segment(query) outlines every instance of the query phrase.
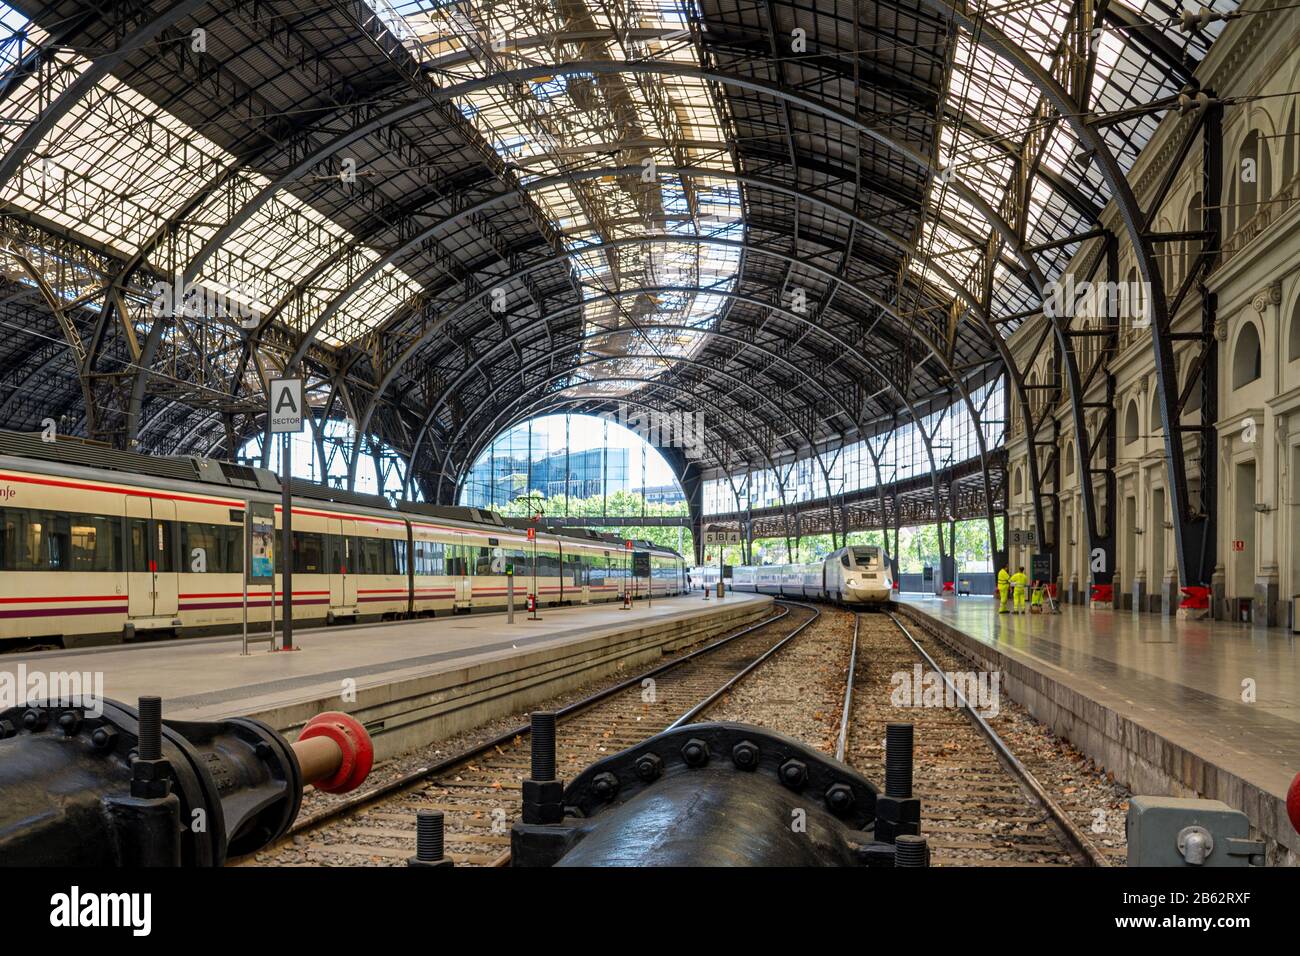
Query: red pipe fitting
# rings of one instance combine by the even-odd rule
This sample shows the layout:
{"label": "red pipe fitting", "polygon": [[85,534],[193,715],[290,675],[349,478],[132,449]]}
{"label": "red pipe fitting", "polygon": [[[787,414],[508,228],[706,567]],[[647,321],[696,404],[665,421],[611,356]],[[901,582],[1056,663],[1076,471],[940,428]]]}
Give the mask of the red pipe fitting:
{"label": "red pipe fitting", "polygon": [[1293,828],[1300,834],[1300,774],[1296,775],[1290,786],[1287,797],[1287,811]]}
{"label": "red pipe fitting", "polygon": [[344,793],[353,790],[365,780],[373,765],[374,749],[369,735],[361,724],[350,715],[340,712],[324,712],[311,719],[304,727],[298,739],[302,741],[318,737],[325,737],[337,744],[342,756],[338,770],[332,777],[315,783],[316,789],[329,793]]}

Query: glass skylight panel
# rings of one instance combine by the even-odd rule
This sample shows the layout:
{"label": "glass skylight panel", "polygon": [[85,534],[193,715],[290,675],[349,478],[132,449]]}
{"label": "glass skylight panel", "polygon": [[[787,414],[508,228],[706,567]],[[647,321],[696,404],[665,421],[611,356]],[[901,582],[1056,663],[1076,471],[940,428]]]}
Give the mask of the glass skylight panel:
{"label": "glass skylight panel", "polygon": [[[3,199],[130,258],[194,195],[233,164],[235,157],[111,75],[73,107],[34,151],[5,190]],[[246,302],[266,314],[325,258],[354,243],[351,234],[288,192],[281,192],[259,210],[209,259],[199,283]],[[419,288],[401,271],[388,266],[371,289],[364,289],[336,315],[324,331],[323,340],[336,345],[374,326]],[[184,262],[212,237],[231,209],[271,184],[260,174],[247,173],[217,192],[171,239]],[[0,124],[0,152],[11,148],[45,103],[37,76],[26,77],[5,105],[9,123]],[[358,262],[373,263],[378,257],[372,250],[357,249],[345,256],[319,280],[322,288],[346,288]],[[66,83],[88,67],[89,60],[61,52]],[[11,29],[20,28],[23,20],[7,7],[0,7],[0,22]],[[294,315],[300,329],[318,313],[300,309]],[[152,267],[173,259],[161,251]]]}
{"label": "glass skylight panel", "polygon": [[[109,247],[129,258],[189,197],[234,160],[232,156],[114,78],[108,77],[71,109],[31,153],[17,174],[6,186],[2,198],[17,207],[41,215],[76,234]],[[48,92],[41,89],[43,75],[27,76],[6,103],[8,123],[0,124],[0,153],[9,150],[46,104]],[[59,61],[68,71],[67,84],[90,65],[88,59],[60,52]]]}
{"label": "glass skylight panel", "polygon": [[[634,291],[644,287],[715,285],[722,292],[730,287],[739,265],[738,252],[694,239],[703,234],[740,238],[741,211],[737,186],[730,181],[680,177],[669,170],[677,166],[731,168],[724,135],[708,86],[698,79],[631,72],[614,76],[566,73],[488,88],[457,99],[463,113],[505,159],[514,165],[523,182],[607,167],[643,165],[645,174],[578,178],[532,190],[532,199],[548,214],[571,251],[593,244],[615,244],[573,259],[573,270],[586,287],[585,329],[591,351],[602,355],[624,340],[667,357],[690,357],[703,343],[702,337],[654,330],[655,324],[704,328],[713,323],[725,298],[694,291],[654,299],[653,309]],[[389,4],[384,0],[385,16],[402,15],[407,23],[401,34],[416,55],[435,68],[445,64],[445,84],[575,57],[618,61],[652,58],[696,64],[694,47],[680,42],[690,8],[663,0],[641,0],[616,6],[592,0],[574,9],[499,0],[470,8],[415,0]],[[657,375],[667,364],[609,361],[592,368],[586,377],[615,379],[629,370]],[[628,28],[663,30],[660,39],[628,40]],[[563,40],[570,33],[581,33],[581,45]],[[673,243],[673,235],[692,238]]]}
{"label": "glass skylight panel", "polygon": [[45,30],[35,23],[30,21],[26,15],[0,2],[0,70],[8,70],[30,52],[45,42],[49,36]]}

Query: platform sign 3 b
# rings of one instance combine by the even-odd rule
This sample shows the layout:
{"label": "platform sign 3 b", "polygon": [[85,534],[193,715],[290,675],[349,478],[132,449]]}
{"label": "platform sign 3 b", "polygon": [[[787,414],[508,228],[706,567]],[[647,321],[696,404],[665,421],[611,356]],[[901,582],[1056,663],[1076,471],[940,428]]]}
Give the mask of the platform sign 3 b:
{"label": "platform sign 3 b", "polygon": [[269,390],[269,430],[271,434],[299,433],[305,430],[303,380],[299,378],[291,379],[271,379]]}
{"label": "platform sign 3 b", "polygon": [[1009,534],[1009,545],[1019,547],[1032,547],[1037,545],[1037,540],[1036,529],[1010,529]]}

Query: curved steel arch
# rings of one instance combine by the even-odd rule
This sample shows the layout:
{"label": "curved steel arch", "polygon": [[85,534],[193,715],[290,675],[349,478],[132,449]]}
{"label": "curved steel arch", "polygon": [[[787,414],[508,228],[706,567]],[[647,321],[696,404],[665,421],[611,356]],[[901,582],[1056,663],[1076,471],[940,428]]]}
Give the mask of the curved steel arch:
{"label": "curved steel arch", "polygon": [[[826,481],[827,489],[831,483],[831,479],[817,442],[799,427],[797,421],[792,418],[784,408],[777,405],[747,382],[711,366],[683,356],[671,356],[671,363],[676,364],[687,364],[707,369],[714,375],[722,375],[738,382],[743,388],[747,388],[759,395],[779,412],[779,416],[794,425],[794,429],[803,439],[818,463],[818,467],[822,470],[823,480]],[[804,323],[817,329],[816,324],[795,312],[789,311],[782,307],[766,302],[761,299],[755,299],[730,291],[716,290],[713,294],[752,304],[778,313],[797,323]],[[889,377],[880,372],[866,355],[858,351],[851,345],[838,337],[834,336],[825,329],[819,329],[822,333],[831,338],[844,349],[851,352],[870,368],[874,369],[883,380],[889,382]],[[672,291],[676,287],[668,286],[647,286],[639,290],[621,290],[617,293],[607,293],[598,297],[592,297],[585,302],[592,302],[596,300],[620,298],[623,294],[633,294],[643,290],[650,294],[656,291]],[[910,398],[903,390],[891,385],[906,407],[914,421],[918,422],[918,428],[924,433],[917,411]],[[605,356],[587,363],[577,363],[576,367],[583,367],[587,364],[600,364],[606,362],[613,362],[620,358],[645,358],[649,359],[662,358],[662,356],[646,355],[629,355],[625,356]],[[364,432],[369,422],[369,415],[366,415],[363,423],[357,424],[357,431]],[[452,446],[459,440],[460,433],[464,431],[464,423],[460,427],[451,441]],[[927,453],[930,457],[933,467],[933,454],[927,440]],[[533,365],[544,364],[550,359],[544,358],[533,363]],[[849,420],[858,423],[857,416],[850,416]],[[438,409],[434,406],[430,416]],[[525,369],[520,369],[520,374],[522,377]],[[983,433],[980,433],[980,437],[983,445]],[[548,322],[552,316],[546,316],[545,318]],[[575,308],[582,308],[582,304],[578,304]],[[421,429],[421,437],[425,430]],[[570,310],[562,310],[562,313]]]}
{"label": "curved steel arch", "polygon": [[[552,394],[537,399],[524,411],[504,424],[500,424],[504,415],[513,414],[532,392],[545,386],[568,373],[561,373],[537,384],[517,396],[494,416],[477,440],[470,445],[460,468],[462,475],[452,483],[454,489],[463,479],[463,473],[482,453],[482,448],[503,431],[526,419],[542,413],[538,409],[543,406],[551,410],[576,407],[580,402],[592,402],[594,408],[611,404],[613,400],[594,399],[577,397],[565,397]],[[688,388],[674,383],[625,377],[618,381],[637,382],[671,391],[694,395]],[[437,475],[436,493],[440,496],[442,487],[448,478],[447,467],[450,457],[447,453]],[[657,406],[649,404],[642,398],[620,398],[619,400],[641,407],[657,410]],[[766,450],[759,448],[769,467],[776,471],[777,466]],[[782,509],[783,518],[788,530],[789,522],[788,510],[783,494]]]}
{"label": "curved steel arch", "polygon": [[97,56],[84,71],[55,98],[23,132],[15,143],[0,159],[0,190],[5,186],[39,144],[76,105],[130,56],[148,46],[160,33],[205,7],[209,0],[179,0],[140,26],[122,41],[113,51]]}
{"label": "curved steel arch", "polygon": [[[815,443],[803,430],[798,423],[783,407],[746,379],[691,358],[673,357],[672,363],[703,369],[710,375],[721,375],[734,383],[736,387],[749,391],[777,411],[777,418],[785,420],[795,434],[804,440],[816,457],[825,482],[829,488],[829,473]],[[521,397],[577,372],[584,368],[625,359],[656,360],[661,356],[646,354],[621,354],[617,356],[598,357],[574,363],[562,371],[524,389],[519,393]],[[475,418],[472,414],[459,427],[447,444],[440,475],[444,474],[452,451],[466,428]],[[653,388],[659,385],[676,387],[676,383],[662,379],[649,379],[615,376],[611,381],[641,382]],[[549,363],[550,357],[543,357],[528,365],[528,369]],[[775,462],[764,448],[764,454],[775,469]],[[736,402],[732,402],[738,409],[753,412]],[[606,403],[615,402],[613,398],[600,400]],[[528,370],[520,368],[521,378]],[[725,466],[719,458],[719,467]],[[494,431],[488,440],[496,436]]]}
{"label": "curved steel arch", "polygon": [[[1180,579],[1184,585],[1206,583],[1192,580],[1193,567],[1198,575],[1204,573],[1204,556],[1188,538],[1193,525],[1205,522],[1192,518],[1187,486],[1186,467],[1177,405],[1178,393],[1173,345],[1168,336],[1168,318],[1164,287],[1151,240],[1145,229],[1145,216],[1125,175],[1100,132],[1086,121],[1090,114],[1034,57],[985,20],[976,20],[961,6],[942,0],[921,0],[922,4],[944,16],[1011,65],[1035,86],[1072,128],[1078,140],[1092,151],[1127,231],[1142,279],[1148,290],[1155,358],[1170,491],[1175,518],[1174,529]],[[1060,322],[1053,321],[1065,360],[1078,448],[1089,449],[1078,369],[1073,350]],[[1090,466],[1090,454],[1079,456],[1079,483],[1092,546],[1098,539]],[[1104,570],[1107,580],[1113,567]]]}
{"label": "curved steel arch", "polygon": [[[1049,101],[1097,156],[1139,258],[1142,274],[1152,293],[1153,323],[1162,327],[1165,319],[1164,295],[1149,239],[1142,233],[1140,209],[1104,138],[1084,121],[1084,114],[1052,76],[1031,56],[987,23],[976,24],[967,16],[943,0],[923,0],[929,6],[967,30],[973,42],[986,47],[1013,64]],[[655,62],[572,61],[565,63],[515,69],[442,87],[440,95],[457,96],[502,84],[575,73],[642,73],[689,77],[775,97],[844,125],[899,153],[929,176],[937,172],[929,158],[830,105],[791,92],[778,85],[683,64]],[[1045,296],[1047,281],[1014,229],[975,191],[953,176],[946,185],[990,223],[996,236],[1022,262],[1040,299]],[[1166,448],[1176,443],[1178,455],[1170,455],[1171,484],[1185,490],[1185,463],[1181,454],[1181,435],[1172,432],[1168,422],[1177,420],[1173,397],[1164,386],[1166,379],[1173,381],[1172,348],[1161,332],[1156,332],[1157,372],[1163,393],[1162,414],[1166,420]],[[1081,447],[1091,447],[1083,409],[1078,369],[1065,325],[1055,316],[1048,315],[1066,362],[1076,436]],[[1095,491],[1090,480],[1080,479],[1080,494],[1092,544],[1098,539]],[[1181,574],[1184,567],[1184,536],[1180,527],[1176,533]],[[1038,474],[1036,453],[1030,441],[1031,474]],[[1041,505],[1036,496],[1035,522],[1043,528]]]}
{"label": "curved steel arch", "polygon": [[[793,322],[805,325],[815,333],[825,337],[881,377],[902,401],[914,421],[920,421],[910,397],[864,353],[815,321],[776,304],[726,290],[707,289],[709,294],[744,302],[775,312]],[[912,333],[940,362],[958,390],[976,427],[982,463],[988,464],[987,444],[979,424],[981,419],[971,399],[963,378],[946,358],[941,348],[920,330],[913,328]],[[762,254],[797,264],[809,271],[820,275],[859,295],[873,305],[893,314],[892,307],[871,293],[816,266],[784,253],[771,250],[761,250]],[[598,301],[636,292],[672,291],[679,287],[650,287],[646,286],[593,297],[587,301]],[[701,237],[687,237],[687,241],[726,245],[743,245],[734,241]],[[642,241],[636,239],[597,244],[587,248],[596,251],[611,245]],[[541,321],[581,308],[580,304],[540,317]],[[364,431],[369,422],[371,412],[368,408],[359,425],[359,431]],[[992,509],[991,491],[985,480],[986,501]],[[372,405],[382,394],[382,383],[372,399]],[[672,241],[671,237],[654,237],[656,241]],[[850,421],[857,421],[859,416],[850,416]],[[385,381],[391,381],[392,376],[387,376]]]}
{"label": "curved steel arch", "polygon": [[[927,263],[928,267],[946,281],[954,292],[985,325],[1010,375],[1023,411],[1029,420],[1029,399],[1017,365],[1004,340],[981,305],[968,290],[937,263]],[[400,370],[428,340],[445,326],[470,311],[473,304],[472,300],[431,324],[420,337],[410,345],[386,371],[376,389],[376,396],[381,396]],[[816,196],[779,184],[771,184],[773,188],[843,217],[869,231],[879,231],[871,223],[849,210]],[[831,282],[848,288],[891,315],[919,339],[919,330],[903,320],[892,306],[858,286],[801,261],[789,258],[802,267],[828,275]],[[696,235],[673,237],[640,237],[611,241],[583,248],[582,252],[619,245],[653,241],[689,241],[736,245],[743,250],[748,247],[743,243]],[[551,259],[539,261],[512,275],[497,278],[492,287],[502,287],[518,278],[571,258],[572,254],[567,252]],[[1017,244],[1017,254],[1035,277],[1040,294],[1045,282],[1027,253]],[[640,175],[641,167],[609,167],[602,174]],[[1041,502],[1036,501],[1035,516],[1040,538],[1045,534]],[[1011,235],[1010,226],[990,211],[991,221],[996,218],[1002,224],[994,227],[1005,237]],[[1036,450],[1031,446],[1029,451],[1031,475],[1038,475]],[[946,364],[947,360],[935,343],[923,341],[927,348]],[[457,220],[460,214],[440,221],[429,229],[433,232]],[[310,343],[305,337],[296,354],[304,354]],[[330,304],[332,309],[342,304],[341,295]],[[978,418],[971,403],[966,401],[973,418]],[[323,327],[324,318],[313,325],[314,330]],[[767,255],[777,255],[769,250],[760,250]],[[497,196],[490,203],[501,201]]]}
{"label": "curved steel arch", "polygon": [[[437,413],[445,404],[447,396],[453,393],[465,379],[475,373],[487,358],[510,344],[508,340],[499,341],[458,372],[456,378],[447,384],[434,403],[430,405],[418,431],[412,457],[418,451],[426,430],[430,428]],[[699,329],[690,326],[656,323],[642,327],[648,330],[695,333],[702,336],[737,343],[754,350],[778,363],[788,366],[797,373],[803,372],[796,364],[780,354],[749,340],[714,329]],[[847,408],[835,393],[821,382],[806,378],[802,384],[811,386],[821,391],[824,396],[838,405],[840,414],[859,425],[858,417]],[[568,343],[580,347],[583,342],[609,335],[607,331],[602,330],[588,333]],[[525,333],[536,331],[531,327],[524,327],[510,337],[516,339]],[[542,317],[539,321],[549,321],[556,313]]]}
{"label": "curved steel arch", "polygon": [[[872,305],[902,321],[893,306],[874,294],[813,264],[786,253],[751,246],[742,241],[704,235],[655,235],[630,237],[595,243],[550,259],[536,261],[518,272],[499,278],[492,287],[500,288],[513,282],[521,276],[536,272],[578,255],[635,245],[656,244],[692,244],[718,246],[782,259],[823,277],[842,288],[852,291]],[[421,348],[436,337],[448,325],[473,312],[479,303],[469,301],[429,324],[389,367],[376,386],[375,395],[382,395],[403,367],[412,360]],[[940,346],[909,323],[905,326],[909,334],[918,340],[941,361],[947,361]],[[697,291],[709,294],[723,294],[721,290],[702,288]],[[766,308],[780,308],[770,303],[762,303]],[[876,370],[887,382],[889,377]],[[847,349],[852,347],[840,341]]]}
{"label": "curved steel arch", "polygon": [[[305,355],[314,336],[337,310],[386,264],[399,257],[404,249],[411,248],[414,243],[468,216],[515,197],[516,193],[502,193],[445,218],[422,232],[410,243],[388,253],[335,298],[308,331],[286,367],[290,368]],[[822,198],[783,184],[720,170],[698,169],[683,167],[663,167],[668,171],[683,175],[712,176],[729,179],[785,194],[846,218],[865,230],[889,242],[904,251],[911,251],[906,241],[878,227],[852,212]],[[965,287],[936,263],[928,263],[929,267],[948,283],[950,290],[965,302],[988,326],[1008,368],[1016,370],[1016,365],[1007,350],[1000,334],[992,325],[991,321]],[[414,343],[386,372],[375,393],[377,400],[406,362],[422,344],[423,339]],[[641,175],[641,166],[623,166],[582,172],[581,178],[610,175]],[[847,285],[868,301],[902,321],[888,304],[858,287],[844,283],[840,277],[832,277],[831,281],[839,285]],[[555,176],[529,184],[529,188],[536,188],[573,178],[568,176]],[[546,264],[557,264],[570,258],[571,254],[563,254],[523,271],[528,275],[536,268],[544,268]],[[1013,380],[1023,407],[1029,404],[1018,374],[1013,372]],[[436,330],[463,314],[465,306],[435,323],[432,328]],[[934,343],[926,341],[926,347],[943,362],[947,363],[942,351]],[[360,430],[364,431],[375,408],[373,400],[364,414],[365,421]],[[513,281],[521,274],[515,273],[491,284],[497,286]],[[152,354],[154,344],[152,334],[146,348]],[[968,408],[973,418],[978,419],[973,407],[967,399]],[[1041,534],[1043,525],[1041,513],[1036,515]],[[1031,463],[1031,471],[1036,473],[1036,461]],[[1009,234],[1009,227],[1003,222],[1003,231]],[[913,335],[917,338],[917,330],[913,329]],[[277,306],[277,311],[283,307],[282,303]],[[958,376],[950,374],[957,381]],[[910,325],[904,322],[905,329]]]}
{"label": "curved steel arch", "polygon": [[[519,194],[548,188],[559,184],[614,177],[640,177],[645,171],[640,165],[621,165],[582,170],[542,177],[521,184],[520,191],[493,195],[428,225],[400,246],[389,250],[336,296],[304,334],[304,345],[295,354],[298,361],[327,321],[385,267],[393,265],[398,259],[443,230],[505,202],[517,199]],[[660,165],[658,171],[678,176],[721,179],[790,196],[849,218],[866,232],[904,252],[912,252],[913,248],[906,238],[893,233],[843,207],[784,183],[723,169],[703,167]],[[300,283],[264,317],[264,322],[270,322],[286,308],[289,298],[303,295],[304,285]],[[932,263],[932,269],[950,284],[955,295],[962,295],[963,287],[939,265]],[[323,261],[317,271],[323,271],[337,262],[345,249]],[[432,203],[423,203],[411,213],[415,215]]]}

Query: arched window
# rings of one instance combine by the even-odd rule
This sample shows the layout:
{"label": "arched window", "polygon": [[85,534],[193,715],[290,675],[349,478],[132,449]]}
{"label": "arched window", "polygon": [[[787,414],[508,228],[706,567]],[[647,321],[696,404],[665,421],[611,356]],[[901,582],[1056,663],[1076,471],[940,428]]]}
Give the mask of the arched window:
{"label": "arched window", "polygon": [[1124,429],[1124,440],[1126,445],[1135,443],[1139,437],[1139,416],[1137,403],[1135,400],[1131,400],[1128,405],[1125,416]]}
{"label": "arched window", "polygon": [[1296,147],[1295,140],[1295,123],[1296,109],[1294,101],[1287,109],[1286,133],[1283,142],[1283,184],[1286,185],[1297,173],[1295,154]]}
{"label": "arched window", "polygon": [[[1185,414],[1199,411],[1202,403],[1202,390],[1199,383],[1193,386],[1189,395],[1188,400],[1183,410]],[[1191,374],[1195,364],[1195,360],[1189,360],[1180,381],[1186,384],[1186,376]]]}
{"label": "arched window", "polygon": [[1063,458],[1062,469],[1062,481],[1074,475],[1075,471],[1075,463],[1074,446],[1072,442],[1067,442]]}
{"label": "arched window", "polygon": [[[1198,192],[1190,200],[1187,212],[1187,231],[1195,231],[1203,229],[1202,194]],[[1186,257],[1185,268],[1185,274],[1195,269],[1197,265],[1197,261],[1203,247],[1202,241],[1198,239],[1189,239],[1185,244]]]}
{"label": "arched window", "polygon": [[1300,300],[1297,301],[1293,308],[1293,312],[1289,326],[1288,337],[1288,361],[1295,361],[1300,358]]}
{"label": "arched window", "polygon": [[1013,495],[1018,496],[1023,495],[1023,474],[1021,468],[1016,468],[1014,472],[1013,481]]}
{"label": "arched window", "polygon": [[1244,225],[1260,211],[1260,204],[1266,202],[1271,196],[1271,163],[1267,140],[1262,138],[1258,130],[1251,130],[1244,139],[1239,151],[1237,167],[1234,171],[1234,181],[1240,181],[1238,222]]}
{"label": "arched window", "polygon": [[1228,172],[1227,187],[1227,198],[1222,219],[1223,229],[1223,235],[1228,238],[1235,234],[1238,217],[1238,198],[1237,181],[1240,175],[1240,166],[1234,167],[1230,166]]}
{"label": "arched window", "polygon": [[1163,426],[1159,397],[1153,390],[1153,394],[1150,407],[1149,420],[1149,433],[1153,434],[1162,430]]}
{"label": "arched window", "polygon": [[1232,389],[1237,389],[1259,379],[1262,373],[1262,352],[1258,332],[1253,322],[1244,322],[1233,353],[1232,378]]}
{"label": "arched window", "polygon": [[[1177,247],[1173,242],[1162,242],[1155,245],[1156,255],[1160,267],[1163,286],[1167,296],[1171,296],[1173,291],[1177,288],[1179,278],[1176,267]],[[1170,232],[1174,230],[1167,219],[1159,220],[1158,229],[1162,232]]]}
{"label": "arched window", "polygon": [[1139,273],[1136,267],[1131,267],[1128,273],[1127,284],[1127,293],[1124,298],[1125,306],[1120,318],[1121,329],[1128,331],[1135,323],[1142,324],[1146,318],[1146,302],[1145,289],[1139,278]]}

